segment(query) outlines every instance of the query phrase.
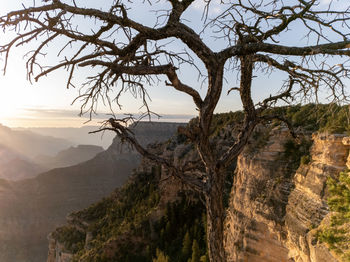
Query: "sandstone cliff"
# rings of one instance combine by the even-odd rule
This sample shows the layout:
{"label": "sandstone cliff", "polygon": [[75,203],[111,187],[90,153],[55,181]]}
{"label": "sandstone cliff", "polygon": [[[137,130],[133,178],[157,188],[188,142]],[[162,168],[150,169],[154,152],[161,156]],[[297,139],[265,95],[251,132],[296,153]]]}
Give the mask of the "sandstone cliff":
{"label": "sandstone cliff", "polygon": [[318,242],[316,238],[316,230],[329,212],[326,201],[327,197],[326,182],[329,177],[338,177],[339,173],[346,169],[347,161],[349,154],[349,144],[342,142],[346,141],[343,135],[314,135],[313,138],[314,143],[311,152],[312,159],[310,164],[301,166],[297,171],[293,180],[295,188],[291,193],[288,200],[288,204],[286,209],[285,226],[288,233],[286,245],[289,251],[288,255],[297,262],[331,262],[339,261],[335,254],[330,253],[326,246]]}
{"label": "sandstone cliff", "polygon": [[252,262],[256,261],[279,262],[287,261],[306,262],[340,261],[324,244],[319,243],[316,238],[316,229],[329,212],[326,201],[327,196],[326,183],[328,177],[335,177],[346,168],[346,163],[349,152],[349,145],[343,145],[343,135],[312,135],[313,144],[311,150],[311,161],[307,164],[303,164],[294,172],[292,163],[285,157],[281,157],[285,152],[284,144],[290,139],[287,131],[275,129],[272,133],[266,145],[256,151],[254,155],[245,151],[238,159],[235,179],[227,212],[226,225],[226,247],[229,261],[247,261]]}

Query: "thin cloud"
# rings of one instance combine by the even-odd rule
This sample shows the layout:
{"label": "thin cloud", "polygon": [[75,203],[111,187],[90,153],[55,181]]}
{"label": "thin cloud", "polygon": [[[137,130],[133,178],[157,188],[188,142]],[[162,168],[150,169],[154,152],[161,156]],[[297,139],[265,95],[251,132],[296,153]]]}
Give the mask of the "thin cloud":
{"label": "thin cloud", "polygon": [[[211,0],[209,6],[209,10],[208,14],[211,15],[216,15],[222,12],[221,6],[220,4],[220,0]],[[205,8],[207,4],[207,1],[199,0],[197,0],[190,6],[194,9],[200,11],[204,11]]]}
{"label": "thin cloud", "polygon": [[[22,110],[22,114],[15,117],[7,118],[1,118],[0,120],[4,125],[12,127],[80,127],[85,125],[89,125],[100,126],[103,122],[105,120],[111,117],[111,114],[107,113],[102,113],[95,115],[93,115],[91,121],[88,114],[86,114],[81,117],[79,115],[79,111],[77,110],[54,109],[42,108],[26,108]],[[152,121],[167,122],[178,122],[185,123],[194,118],[194,115],[178,114],[165,114],[160,117],[154,116],[152,117]],[[141,115],[137,113],[133,114],[136,119],[139,119]],[[119,114],[114,117],[121,118],[126,116],[123,114]],[[150,119],[145,118],[141,120],[147,121]]]}
{"label": "thin cloud", "polygon": [[[32,108],[28,108],[24,110],[27,112],[32,116],[43,117],[50,117],[55,118],[68,117],[70,118],[79,117],[79,111],[75,110],[55,109],[42,109]],[[160,119],[176,119],[181,118],[186,119],[190,119],[194,117],[193,115],[179,114],[163,114],[165,115],[161,115]],[[112,114],[108,113],[102,113],[94,115],[93,114],[92,118],[103,119],[109,118],[108,117]],[[131,113],[136,117],[140,117],[140,113]],[[121,117],[125,116],[125,114],[117,114],[116,117]],[[87,113],[81,117],[85,118],[89,117]]]}

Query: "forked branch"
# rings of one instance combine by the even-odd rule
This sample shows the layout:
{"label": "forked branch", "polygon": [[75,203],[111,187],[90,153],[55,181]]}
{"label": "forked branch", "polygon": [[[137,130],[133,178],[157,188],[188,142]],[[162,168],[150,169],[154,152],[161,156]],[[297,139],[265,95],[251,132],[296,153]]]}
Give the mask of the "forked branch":
{"label": "forked branch", "polygon": [[127,126],[131,119],[133,121],[132,117],[126,117],[128,118],[120,119],[111,118],[104,123],[103,127],[95,131],[89,133],[95,133],[102,132],[108,130],[115,132],[120,139],[122,143],[126,142],[132,146],[139,154],[148,159],[166,168],[171,175],[179,179],[188,186],[195,190],[199,192],[203,192],[205,187],[205,177],[197,176],[193,176],[190,171],[199,170],[198,166],[194,167],[193,164],[190,169],[189,165],[181,166],[175,166],[170,160],[153,153],[140,144],[134,134]]}

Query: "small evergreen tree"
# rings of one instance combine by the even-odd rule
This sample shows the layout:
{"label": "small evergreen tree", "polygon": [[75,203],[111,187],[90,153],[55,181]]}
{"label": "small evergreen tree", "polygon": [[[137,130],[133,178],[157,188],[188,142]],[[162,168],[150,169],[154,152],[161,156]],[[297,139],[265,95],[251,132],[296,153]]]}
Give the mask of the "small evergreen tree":
{"label": "small evergreen tree", "polygon": [[156,258],[155,258],[151,261],[156,262],[170,262],[169,257],[164,254],[161,250],[157,249],[156,252]]}
{"label": "small evergreen tree", "polygon": [[318,237],[321,242],[326,242],[329,246],[332,249],[338,254],[339,254],[344,262],[350,262],[350,234],[349,230],[350,224],[350,172],[349,171],[345,172],[341,172],[338,180],[329,178],[328,183],[328,188],[330,195],[328,199],[328,204],[332,212],[331,221],[330,225],[324,228],[318,233]]}
{"label": "small evergreen tree", "polygon": [[183,261],[187,261],[187,260],[189,257],[191,253],[191,248],[192,242],[189,232],[187,231],[185,235],[183,240],[183,244],[182,253]]}
{"label": "small evergreen tree", "polygon": [[196,240],[194,240],[192,246],[192,257],[191,262],[200,262],[200,251],[198,243]]}
{"label": "small evergreen tree", "polygon": [[200,258],[200,262],[205,262],[210,261],[208,260],[206,255],[204,255]]}

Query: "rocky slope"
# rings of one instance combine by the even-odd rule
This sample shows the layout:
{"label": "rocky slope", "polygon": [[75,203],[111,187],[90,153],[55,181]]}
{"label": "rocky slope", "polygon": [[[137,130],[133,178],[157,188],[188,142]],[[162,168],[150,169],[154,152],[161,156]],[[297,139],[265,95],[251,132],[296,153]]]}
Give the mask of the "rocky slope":
{"label": "rocky slope", "polygon": [[178,181],[168,177],[166,170],[160,170],[159,166],[152,165],[149,161],[144,161],[136,172],[122,188],[115,191],[110,196],[79,212],[75,212],[67,217],[67,224],[58,228],[49,235],[49,241],[48,262],[95,261],[115,261],[132,262],[151,261],[161,248],[162,254],[172,261],[187,262],[191,257],[193,241],[198,241],[198,253],[205,259],[206,248],[204,224],[198,222],[205,221],[204,206],[189,192],[185,193],[185,190]]}
{"label": "rocky slope", "polygon": [[[47,234],[56,227],[64,222],[67,214],[73,211],[81,209],[106,196],[116,188],[125,183],[133,168],[137,167],[140,158],[137,154],[121,144],[117,138],[107,150],[100,153],[92,159],[83,163],[70,167],[54,169],[30,179],[14,182],[0,181],[0,262],[38,262],[45,261],[47,256]],[[178,124],[169,123],[149,124],[140,124],[141,130],[135,130],[136,134],[143,143],[153,142],[159,139],[167,140],[176,130]]]}

